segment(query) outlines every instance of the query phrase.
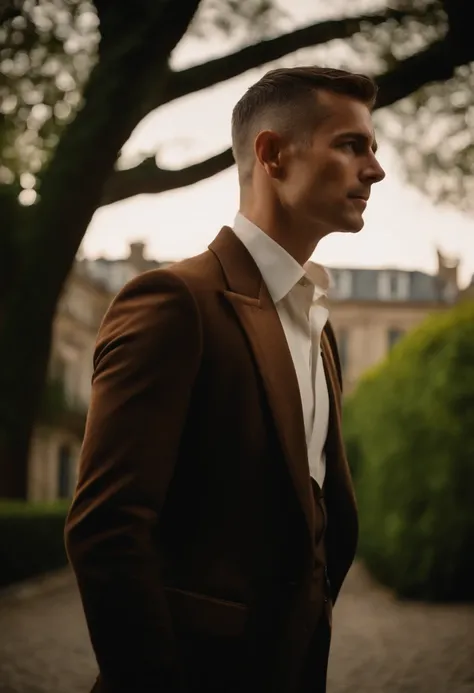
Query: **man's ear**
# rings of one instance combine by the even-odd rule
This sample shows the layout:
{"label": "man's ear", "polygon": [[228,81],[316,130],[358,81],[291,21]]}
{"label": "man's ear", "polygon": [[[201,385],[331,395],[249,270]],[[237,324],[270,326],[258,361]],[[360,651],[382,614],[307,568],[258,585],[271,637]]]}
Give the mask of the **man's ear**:
{"label": "man's ear", "polygon": [[282,173],[281,157],[283,144],[281,135],[271,130],[265,130],[258,133],[254,143],[254,149],[256,160],[264,169],[269,177],[274,178],[280,178]]}

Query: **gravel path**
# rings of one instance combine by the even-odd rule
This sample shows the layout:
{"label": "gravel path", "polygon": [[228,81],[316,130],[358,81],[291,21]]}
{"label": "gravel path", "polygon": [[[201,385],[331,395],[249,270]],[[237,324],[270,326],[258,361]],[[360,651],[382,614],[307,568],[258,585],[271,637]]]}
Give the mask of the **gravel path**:
{"label": "gravel path", "polygon": [[[334,632],[330,664],[328,693],[474,693],[474,605],[463,606],[426,605],[417,603],[397,602],[388,592],[373,584],[361,567],[356,564],[349,575],[334,614]],[[89,693],[96,671],[75,583],[68,570],[18,589],[0,596],[0,693]]]}

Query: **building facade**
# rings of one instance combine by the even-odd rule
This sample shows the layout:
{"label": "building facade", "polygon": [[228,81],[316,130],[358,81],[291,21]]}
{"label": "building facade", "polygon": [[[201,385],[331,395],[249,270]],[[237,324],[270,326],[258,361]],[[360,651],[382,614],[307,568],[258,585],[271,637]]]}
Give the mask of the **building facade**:
{"label": "building facade", "polygon": [[45,410],[40,416],[32,440],[29,462],[29,474],[28,498],[33,501],[50,501],[71,496],[75,487],[77,464],[90,395],[94,351],[97,334],[104,315],[112,299],[124,284],[143,271],[159,267],[160,263],[145,258],[143,243],[132,243],[128,257],[113,262],[103,258],[77,261],[69,277],[58,306],[53,328],[53,335],[48,377]]}
{"label": "building facade", "polygon": [[331,300],[330,316],[337,337],[344,379],[345,393],[351,392],[364,372],[384,359],[399,339],[416,327],[430,314],[448,309],[461,298],[458,280],[458,263],[448,261],[438,252],[438,272],[434,275],[421,272],[392,269],[331,269],[333,285],[329,295]]}
{"label": "building facade", "polygon": [[[112,299],[125,283],[144,271],[167,265],[146,258],[144,244],[132,243],[127,258],[112,261],[103,258],[77,261],[65,287],[54,323],[49,375],[50,410],[39,421],[33,438],[29,466],[29,498],[38,502],[71,497],[75,486],[77,465],[90,393],[93,355],[97,333],[104,315]],[[330,315],[338,341],[344,377],[346,393],[351,391],[364,371],[383,360],[397,341],[420,323],[431,313],[447,309],[460,298],[456,263],[450,263],[438,253],[438,271],[436,275],[392,269],[370,269],[334,268],[330,270],[333,280],[330,292]]]}

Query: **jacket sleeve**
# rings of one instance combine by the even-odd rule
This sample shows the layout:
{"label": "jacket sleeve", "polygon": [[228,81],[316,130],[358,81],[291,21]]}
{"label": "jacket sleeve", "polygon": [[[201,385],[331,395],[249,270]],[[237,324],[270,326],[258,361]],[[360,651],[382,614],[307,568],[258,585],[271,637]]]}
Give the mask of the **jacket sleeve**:
{"label": "jacket sleeve", "polygon": [[103,689],[111,693],[152,691],[182,692],[181,669],[160,571],[160,559],[152,534],[158,522],[175,465],[193,383],[200,363],[201,335],[198,307],[186,285],[170,272],[159,270],[141,275],[122,290],[110,307],[100,329],[95,352],[91,399],[80,462],[78,483],[65,528],[66,549],[76,575],[92,644],[99,666]]}

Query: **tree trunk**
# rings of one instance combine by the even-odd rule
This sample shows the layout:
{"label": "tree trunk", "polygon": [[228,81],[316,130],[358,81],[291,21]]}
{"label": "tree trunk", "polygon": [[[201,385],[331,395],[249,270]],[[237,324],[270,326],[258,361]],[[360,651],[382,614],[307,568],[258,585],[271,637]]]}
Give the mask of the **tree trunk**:
{"label": "tree trunk", "polygon": [[[168,55],[184,34],[200,0],[169,0],[156,6],[145,4],[149,17],[131,5],[123,16],[105,0],[96,0],[105,39],[101,47],[100,58],[85,94],[85,104],[63,136],[51,164],[43,177],[40,203],[30,210],[35,217],[31,226],[32,233],[22,249],[22,268],[0,259],[0,309],[0,496],[25,498],[27,488],[29,443],[46,374],[55,306],[91,217],[98,206],[144,192],[159,192],[190,184],[226,168],[233,163],[230,149],[181,171],[158,170],[151,159],[128,171],[112,172],[119,151],[141,119],[152,107],[219,82],[305,45],[357,33],[364,18],[374,25],[386,21],[388,14],[333,21],[297,30],[286,37],[279,37],[172,75],[167,66]],[[399,62],[394,69],[378,78],[381,95],[379,106],[385,106],[409,94],[427,82],[449,78],[457,66],[474,58],[474,44],[468,40],[473,10],[467,0],[445,1],[451,30],[447,40],[434,43],[423,51]],[[0,224],[5,225],[5,218],[0,198]],[[155,84],[155,92],[150,103],[150,84]]]}
{"label": "tree trunk", "polygon": [[[50,348],[52,327],[57,302],[89,222],[99,204],[104,184],[111,172],[120,150],[144,115],[142,106],[152,80],[163,90],[167,79],[169,54],[184,34],[201,0],[170,0],[137,9],[129,6],[122,15],[108,3],[97,2],[105,43],[101,46],[99,62],[93,70],[84,95],[85,104],[63,134],[51,163],[42,177],[39,203],[30,209],[20,252],[22,264],[4,301],[0,326],[0,497],[26,498],[27,490],[29,449],[37,410],[44,386]],[[17,237],[21,227],[16,226]]]}
{"label": "tree trunk", "polygon": [[51,339],[51,328],[55,310],[42,304],[41,290],[36,287],[17,286],[10,292],[5,308],[0,335],[0,381],[2,393],[0,400],[0,497],[25,499],[27,495],[28,481],[28,461],[31,437],[35,421],[35,415],[42,393],[47,369]]}

